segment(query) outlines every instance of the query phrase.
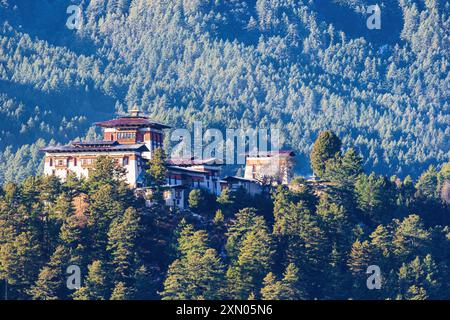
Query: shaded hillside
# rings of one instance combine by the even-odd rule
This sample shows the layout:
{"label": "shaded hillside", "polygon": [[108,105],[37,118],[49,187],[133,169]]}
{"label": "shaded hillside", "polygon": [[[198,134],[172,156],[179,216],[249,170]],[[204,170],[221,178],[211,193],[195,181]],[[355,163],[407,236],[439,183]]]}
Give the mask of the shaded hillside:
{"label": "shaded hillside", "polygon": [[[247,1],[204,1],[192,0],[159,2],[145,0],[51,1],[30,2],[3,0],[0,4],[0,118],[3,124],[0,151],[9,146],[8,159],[15,161],[12,155],[22,144],[33,144],[40,138],[64,142],[86,134],[92,121],[109,117],[135,103],[158,119],[182,128],[200,120],[211,127],[278,126],[283,132],[285,146],[307,156],[319,131],[332,128],[342,139],[345,147],[355,147],[367,159],[365,165],[380,173],[415,176],[430,164],[438,164],[448,159],[450,138],[448,97],[449,77],[449,32],[448,1],[399,0],[395,5],[387,1],[381,1],[382,30],[366,29],[367,14],[360,10],[369,3],[362,0],[319,1],[269,0]],[[65,27],[67,6],[80,3],[84,18],[83,28],[76,32]],[[28,160],[27,165],[31,174],[39,164]],[[298,172],[308,166],[301,160]],[[14,175],[4,171],[0,177]]]}

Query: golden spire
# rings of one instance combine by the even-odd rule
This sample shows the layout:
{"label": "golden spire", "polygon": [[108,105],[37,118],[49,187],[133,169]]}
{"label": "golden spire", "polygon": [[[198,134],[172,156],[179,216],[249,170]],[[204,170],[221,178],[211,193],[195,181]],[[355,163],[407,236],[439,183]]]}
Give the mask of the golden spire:
{"label": "golden spire", "polygon": [[129,110],[129,114],[133,117],[139,117],[140,113],[140,111],[137,105],[135,105],[132,107],[133,108]]}

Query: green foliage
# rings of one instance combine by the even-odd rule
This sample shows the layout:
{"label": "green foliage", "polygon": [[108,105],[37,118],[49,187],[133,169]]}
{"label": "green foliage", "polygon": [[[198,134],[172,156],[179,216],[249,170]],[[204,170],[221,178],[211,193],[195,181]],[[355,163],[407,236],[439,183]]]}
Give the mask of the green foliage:
{"label": "green foliage", "polygon": [[205,214],[205,213],[213,211],[213,210],[215,206],[215,196],[211,194],[207,191],[202,189],[194,189],[189,193],[188,198],[188,203],[190,208],[195,212]]}
{"label": "green foliage", "polygon": [[[448,178],[448,164],[439,171],[429,169],[418,181],[358,173],[360,167],[354,155],[341,157],[333,168],[333,181],[313,182],[298,178],[288,186],[279,186],[272,192],[273,210],[249,207],[257,198],[238,199],[241,193],[225,193],[220,202],[223,207],[216,211],[215,200],[205,199],[204,214],[201,219],[188,212],[172,213],[163,206],[145,208],[119,179],[110,179],[114,167],[109,159],[102,160],[94,179],[64,183],[52,177],[29,177],[19,184],[7,183],[1,187],[0,198],[0,295],[7,291],[9,299],[81,299],[85,300],[130,299],[414,299],[449,299],[449,283],[450,240],[448,206],[441,195]],[[66,267],[73,264],[81,267],[82,287],[75,292],[66,288]],[[379,265],[382,275],[382,289],[367,290],[368,265]],[[258,199],[266,199],[270,198],[266,193]]]}
{"label": "green foliage", "polygon": [[[367,16],[361,8],[366,1],[334,1],[319,5],[307,2],[279,1],[267,5],[267,1],[200,2],[191,1],[158,3],[145,0],[110,2],[86,6],[83,11],[85,21],[82,32],[69,32],[60,14],[67,7],[65,2],[39,5],[31,1],[2,0],[1,21],[8,25],[0,32],[1,66],[0,120],[3,125],[0,141],[0,181],[19,181],[42,168],[42,158],[37,150],[52,139],[62,143],[84,136],[92,137],[96,134],[90,128],[92,121],[103,119],[136,104],[156,118],[179,127],[197,120],[220,128],[246,126],[267,128],[273,123],[282,129],[282,139],[300,154],[307,155],[320,131],[331,129],[341,137],[345,148],[361,149],[369,167],[376,172],[399,172],[415,176],[431,163],[447,161],[448,122],[443,110],[447,110],[447,36],[448,11],[445,5],[426,5],[416,1],[382,1],[383,17],[389,22],[376,32],[365,28]],[[44,19],[28,19],[29,11]],[[337,5],[343,14],[335,15]]]}
{"label": "green foliage", "polygon": [[155,186],[162,186],[166,184],[166,177],[167,173],[166,162],[166,156],[164,150],[160,148],[156,148],[152,154],[152,158],[149,162],[149,168],[147,171],[150,181],[150,185]]}
{"label": "green foliage", "polygon": [[29,293],[34,300],[50,300],[65,299],[67,296],[66,280],[64,266],[67,265],[68,259],[64,246],[58,246],[50,259],[50,262],[46,266],[42,268],[39,274],[38,279],[35,284],[31,289]]}
{"label": "green foliage", "polygon": [[181,299],[186,300],[203,300],[220,299],[223,297],[224,281],[224,267],[215,250],[207,247],[207,234],[201,231],[193,232],[192,226],[186,226],[180,236],[180,258],[175,260],[169,267],[164,285],[164,291],[160,293],[163,300],[177,300]]}
{"label": "green foliage", "polygon": [[121,166],[112,159],[105,156],[101,156],[96,159],[94,169],[89,175],[88,181],[89,185],[93,190],[97,190],[103,186],[107,185],[115,187],[118,187],[119,183],[124,181],[126,173],[126,169]]}
{"label": "green foliage", "polygon": [[228,229],[228,235],[227,242],[225,248],[229,256],[231,260],[237,258],[239,250],[246,233],[264,226],[264,219],[261,217],[256,215],[256,210],[252,208],[247,208],[239,211],[231,222]]}
{"label": "green foliage", "polygon": [[337,153],[340,153],[341,147],[341,140],[336,136],[334,132],[330,131],[322,131],[319,135],[314,143],[313,148],[311,154],[311,166],[315,175],[318,177],[322,177],[325,172],[325,167],[326,161],[333,158]]}
{"label": "green foliage", "polygon": [[110,293],[109,280],[105,268],[104,264],[100,261],[96,259],[88,268],[89,272],[87,277],[84,282],[84,285],[73,294],[75,300],[107,300],[110,296],[109,291]]}
{"label": "green foliage", "polygon": [[395,201],[393,197],[395,194],[394,187],[391,182],[382,176],[377,176],[372,172],[369,176],[362,174],[359,176],[355,184],[355,191],[357,199],[358,208],[363,212],[368,215],[369,220],[373,221],[378,224],[388,221],[393,217]]}
{"label": "green foliage", "polygon": [[342,157],[338,154],[333,158],[327,161],[325,165],[325,172],[323,178],[327,179],[334,183],[340,188],[347,191],[352,189],[355,183],[357,178],[363,171],[362,164],[362,160],[361,156],[356,153],[354,149],[349,149]]}
{"label": "green foliage", "polygon": [[398,273],[400,292],[397,298],[400,299],[416,300],[435,299],[439,299],[443,297],[439,295],[442,282],[442,272],[437,265],[430,254],[421,259],[417,257],[409,263],[403,263]]}
{"label": "green foliage", "polygon": [[153,203],[160,207],[164,205],[163,188],[166,184],[167,171],[166,164],[166,156],[164,150],[160,148],[156,148],[153,152],[151,160],[149,162],[149,167],[146,173],[147,175],[147,182],[153,189],[151,199]]}
{"label": "green foliage", "polygon": [[118,281],[123,282],[123,284],[129,284],[135,273],[137,268],[138,259],[137,254],[137,244],[140,234],[140,218],[137,212],[134,208],[128,208],[122,216],[116,218],[110,225],[108,233],[108,242],[107,249],[111,255],[111,262],[115,280]]}

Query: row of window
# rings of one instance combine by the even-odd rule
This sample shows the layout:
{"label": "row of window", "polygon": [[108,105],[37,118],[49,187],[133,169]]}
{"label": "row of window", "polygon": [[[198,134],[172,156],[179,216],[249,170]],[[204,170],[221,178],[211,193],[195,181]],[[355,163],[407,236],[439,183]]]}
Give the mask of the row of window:
{"label": "row of window", "polygon": [[[69,166],[69,159],[57,159],[54,161],[51,157],[49,161],[49,166],[52,167],[55,165],[61,167],[65,167]],[[96,159],[94,158],[82,158],[81,161],[81,165],[84,166],[90,166],[94,164]],[[121,161],[123,166],[128,166],[129,164],[129,158],[130,157],[126,156],[121,159]],[[73,166],[77,166],[78,162],[77,158],[72,158],[73,162]],[[117,158],[116,161],[120,161]]]}
{"label": "row of window", "polygon": [[118,140],[123,140],[136,139],[136,133],[132,132],[119,132],[117,135]]}
{"label": "row of window", "polygon": [[[109,140],[113,141],[118,140],[136,140],[136,132],[118,132],[116,137],[114,134],[111,134]],[[157,145],[162,145],[163,141],[163,137],[162,134],[158,133],[152,133],[151,132],[152,136],[150,140],[154,143],[159,144]],[[141,137],[139,140],[143,139]]]}

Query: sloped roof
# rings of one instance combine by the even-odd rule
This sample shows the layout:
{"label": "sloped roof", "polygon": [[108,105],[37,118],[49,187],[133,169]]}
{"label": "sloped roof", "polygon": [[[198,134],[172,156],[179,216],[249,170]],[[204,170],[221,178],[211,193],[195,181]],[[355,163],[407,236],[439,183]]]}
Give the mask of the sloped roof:
{"label": "sloped roof", "polygon": [[260,183],[257,180],[234,176],[225,176],[221,181],[229,182],[234,181],[245,182],[256,183]]}
{"label": "sloped roof", "polygon": [[296,155],[294,151],[290,150],[281,150],[277,151],[257,151],[253,153],[251,152],[244,153],[245,156],[254,157],[264,157],[283,156],[288,156],[295,157]]}
{"label": "sloped roof", "polygon": [[200,159],[196,159],[192,157],[193,158],[172,158],[167,160],[167,163],[170,165],[178,166],[182,167],[186,166],[203,165],[223,165],[223,161],[219,159],[215,158]]}
{"label": "sloped roof", "polygon": [[50,153],[83,152],[106,152],[123,151],[127,151],[144,152],[149,151],[145,144],[119,144],[117,141],[101,143],[101,141],[87,141],[85,142],[75,142],[68,145],[60,146],[52,146],[41,149],[41,151]]}
{"label": "sloped roof", "polygon": [[96,122],[95,125],[106,128],[123,127],[149,127],[159,129],[165,129],[170,128],[170,126],[154,121],[147,117],[141,116],[136,117],[130,116],[124,116],[118,118],[101,122]]}

